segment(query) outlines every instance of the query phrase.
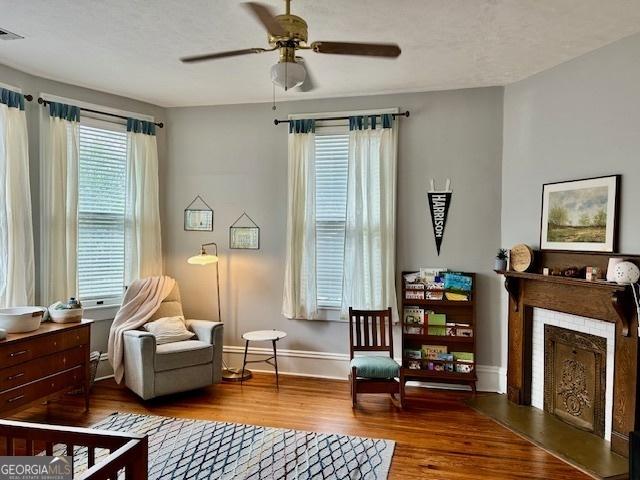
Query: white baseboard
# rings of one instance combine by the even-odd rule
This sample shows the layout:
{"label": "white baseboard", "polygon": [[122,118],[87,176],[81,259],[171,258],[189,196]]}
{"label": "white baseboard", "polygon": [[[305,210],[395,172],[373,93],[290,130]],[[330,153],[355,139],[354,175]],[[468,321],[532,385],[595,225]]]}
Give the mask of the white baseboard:
{"label": "white baseboard", "polygon": [[[298,350],[278,349],[279,374],[342,380],[346,380],[348,376],[349,355],[340,353],[320,352]],[[476,365],[476,371],[478,380],[477,385],[478,391],[506,393],[506,369],[498,366]],[[224,346],[223,353],[227,364],[232,367],[241,367],[244,353],[244,346]],[[247,360],[258,360],[272,355],[271,348],[249,347]],[[111,368],[107,361],[107,353],[102,353],[100,368],[102,375],[96,378],[96,381],[114,377]],[[468,386],[451,384],[441,384],[418,382],[409,382],[410,385],[417,385],[455,390],[468,390]],[[253,371],[260,372],[273,373],[273,368],[265,364],[250,363],[247,368]]]}
{"label": "white baseboard", "polygon": [[478,365],[476,369],[478,380],[477,389],[480,391],[502,393],[506,393],[506,368],[496,366]]}
{"label": "white baseboard", "polygon": [[[278,360],[279,374],[344,380],[348,378],[349,355],[340,353],[318,352],[298,350],[278,349]],[[506,370],[498,366],[477,365],[476,369],[478,380],[476,388],[480,391],[504,393],[506,389]],[[229,366],[236,367],[241,367],[244,353],[244,346],[224,346],[223,351],[225,359]],[[252,361],[271,356],[273,352],[271,348],[249,347],[247,360]],[[468,390],[467,386],[462,385],[409,382],[412,384],[421,385],[458,390]],[[250,363],[246,368],[258,372],[273,372],[273,368],[267,365]]]}

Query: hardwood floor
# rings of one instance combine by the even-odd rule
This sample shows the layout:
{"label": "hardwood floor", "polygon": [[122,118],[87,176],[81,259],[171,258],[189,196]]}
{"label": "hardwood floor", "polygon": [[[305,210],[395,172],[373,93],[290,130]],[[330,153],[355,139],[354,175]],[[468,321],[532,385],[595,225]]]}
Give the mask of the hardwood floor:
{"label": "hardwood floor", "polygon": [[281,375],[279,392],[275,388],[273,375],[258,373],[242,387],[238,384],[222,384],[201,390],[143,402],[132,393],[112,380],[104,380],[97,383],[92,391],[90,413],[84,413],[82,396],[69,397],[43,405],[37,405],[11,418],[19,420],[81,426],[88,426],[116,411],[231,422],[391,439],[397,441],[389,478],[406,480],[421,479],[526,479],[581,480],[589,477],[487,418],[477,413],[462,403],[469,393],[437,391],[408,387],[409,408],[403,411],[396,409],[386,395],[360,395],[358,408],[352,411],[348,382]]}

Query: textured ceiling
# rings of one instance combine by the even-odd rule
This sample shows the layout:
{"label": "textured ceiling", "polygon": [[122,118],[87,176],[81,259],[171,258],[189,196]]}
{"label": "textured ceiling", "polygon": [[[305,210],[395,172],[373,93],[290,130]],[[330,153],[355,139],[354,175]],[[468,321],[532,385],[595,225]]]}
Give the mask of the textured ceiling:
{"label": "textured ceiling", "polygon": [[[293,0],[292,11],[308,20],[311,40],[324,40],[397,42],[404,51],[397,61],[304,53],[318,88],[311,93],[276,91],[278,100],[504,85],[526,77],[624,37],[640,31],[640,1],[606,0]],[[235,0],[0,0],[0,26],[23,36],[24,40],[0,42],[0,62],[36,75],[143,100],[163,106],[202,105],[271,101],[272,94],[268,68],[278,60],[276,52],[192,65],[180,64],[179,56],[266,45],[266,34]],[[264,1],[281,11],[285,3],[278,0]]]}

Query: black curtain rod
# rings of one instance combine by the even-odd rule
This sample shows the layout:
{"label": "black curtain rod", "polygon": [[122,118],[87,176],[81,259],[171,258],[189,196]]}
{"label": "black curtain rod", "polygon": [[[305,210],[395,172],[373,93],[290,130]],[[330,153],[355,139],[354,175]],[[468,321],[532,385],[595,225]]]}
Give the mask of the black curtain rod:
{"label": "black curtain rod", "polygon": [[23,95],[26,100],[30,102],[33,100],[33,95],[29,94],[25,94]]}
{"label": "black curtain rod", "polygon": [[[96,110],[87,108],[79,107],[81,111],[108,116],[125,120],[128,120],[128,117],[120,115]],[[40,97],[38,99],[38,103],[45,106],[50,102]],[[163,128],[164,126],[163,122],[154,122],[154,124],[160,128]]]}
{"label": "black curtain rod", "polygon": [[[322,121],[345,120],[349,120],[350,116],[343,116],[341,117],[335,117],[321,118],[315,119],[318,121]],[[392,113],[393,118],[400,117],[410,117],[410,112],[408,111],[398,113]],[[282,120],[274,119],[274,125],[278,125],[282,123],[289,123],[294,120]],[[370,115],[362,115],[365,116],[369,116],[374,115],[379,116],[383,114],[372,114]]]}

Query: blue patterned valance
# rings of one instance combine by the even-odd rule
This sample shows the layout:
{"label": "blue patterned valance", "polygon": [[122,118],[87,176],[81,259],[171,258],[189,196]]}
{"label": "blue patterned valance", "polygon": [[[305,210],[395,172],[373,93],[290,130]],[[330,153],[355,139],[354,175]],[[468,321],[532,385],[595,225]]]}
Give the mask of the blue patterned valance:
{"label": "blue patterned valance", "polygon": [[57,102],[52,102],[47,100],[46,103],[49,109],[49,115],[52,117],[59,118],[67,121],[74,122],[80,122],[80,108],[76,106],[69,105]]}
{"label": "blue patterned valance", "polygon": [[298,134],[303,133],[315,133],[315,119],[300,119],[298,120],[289,120],[289,134],[294,133]]}
{"label": "blue patterned valance", "polygon": [[155,125],[153,122],[145,121],[132,118],[127,118],[127,131],[129,132],[140,133],[148,135],[156,135]]}
{"label": "blue patterned valance", "polygon": [[7,105],[10,108],[17,108],[24,111],[24,96],[20,93],[9,90],[8,89],[0,88],[0,103]]}
{"label": "blue patterned valance", "polygon": [[349,116],[349,130],[365,130],[370,129],[375,130],[379,125],[383,128],[392,128],[394,119],[392,114],[379,114],[381,115]]}

